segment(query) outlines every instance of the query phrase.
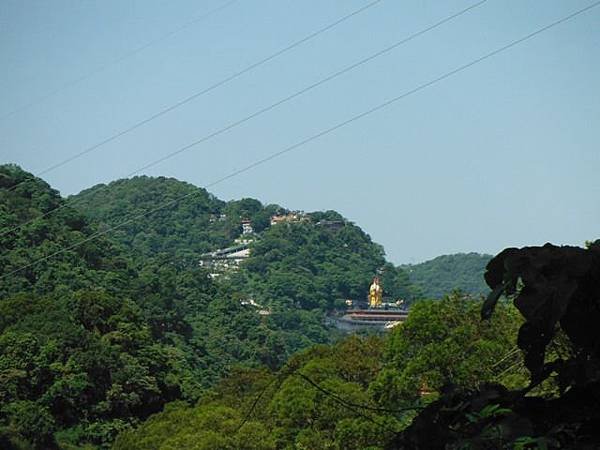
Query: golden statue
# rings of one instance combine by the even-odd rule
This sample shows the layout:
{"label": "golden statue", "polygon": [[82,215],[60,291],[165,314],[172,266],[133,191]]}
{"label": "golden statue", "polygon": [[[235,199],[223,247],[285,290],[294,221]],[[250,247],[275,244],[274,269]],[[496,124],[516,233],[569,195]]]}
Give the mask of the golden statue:
{"label": "golden statue", "polygon": [[379,283],[379,278],[375,276],[369,290],[369,307],[374,308],[380,307],[382,304],[382,289]]}

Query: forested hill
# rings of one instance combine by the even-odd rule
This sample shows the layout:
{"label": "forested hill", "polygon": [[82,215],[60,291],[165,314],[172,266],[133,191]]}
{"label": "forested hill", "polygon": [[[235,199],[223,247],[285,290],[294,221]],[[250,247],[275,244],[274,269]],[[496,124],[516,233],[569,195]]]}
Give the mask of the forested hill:
{"label": "forested hill", "polygon": [[[385,261],[383,250],[362,230],[333,211],[291,215],[271,225],[269,208],[252,199],[225,203],[176,180],[140,178],[95,188],[95,196],[106,195],[107,204],[87,205],[86,215],[76,210],[43,181],[13,165],[0,166],[0,449],[151,449],[184,448],[270,450],[289,448],[550,448],[598,448],[598,341],[598,299],[599,242],[586,249],[550,246],[506,250],[492,260],[485,278],[497,294],[513,295],[516,282],[525,278],[525,287],[514,303],[526,313],[542,311],[524,319],[511,304],[493,296],[485,302],[455,293],[440,300],[421,300],[412,305],[408,319],[385,336],[352,336],[337,342],[323,316],[345,298],[365,295],[371,275],[380,274],[387,295],[411,299],[422,296],[403,270]],[[212,278],[197,262],[199,252],[239,236],[241,217],[251,217],[259,231],[250,245],[251,256],[237,269]],[[484,255],[453,255],[435,259],[437,271],[446,270],[445,278],[431,273],[431,283],[450,280],[438,289],[469,288],[456,282],[488,261]],[[126,228],[117,236],[95,232],[129,219],[130,211],[157,208],[179,192],[197,192],[203,207],[174,203],[154,220],[147,214],[138,228]],[[549,316],[543,312],[555,304],[563,305],[563,316]],[[139,235],[152,235],[152,245],[135,245]],[[127,192],[138,183],[152,193]],[[174,265],[179,258],[197,263]],[[124,191],[109,196],[114,185]]]}
{"label": "forested hill", "polygon": [[[172,178],[139,176],[129,179],[125,179],[95,186],[69,198],[73,206],[81,211],[93,222],[110,226],[119,225],[125,218],[138,217],[111,233],[113,239],[118,241],[138,256],[149,257],[160,254],[167,255],[182,261],[197,260],[198,255],[230,244],[241,233],[241,219],[251,219],[255,231],[260,232],[269,225],[270,216],[283,209],[276,205],[263,206],[259,201],[253,199],[225,202],[220,200],[205,190]],[[145,215],[148,211],[157,209],[153,213]]]}
{"label": "forested hill", "polygon": [[[383,248],[377,244],[359,227],[347,221],[335,211],[289,214],[289,210],[277,205],[263,205],[257,200],[248,198],[236,201],[223,202],[204,190],[178,180],[160,177],[156,178],[143,176],[93,187],[71,198],[74,206],[100,227],[117,225],[130,216],[136,216],[164,205],[168,207],[142,217],[118,229],[114,236],[137,260],[166,255],[180,266],[185,263],[196,266],[202,253],[233,245],[242,232],[241,221],[249,218],[255,233],[250,256],[237,273],[228,273],[227,282],[229,287],[265,306],[290,311],[316,310],[324,312],[342,304],[348,298],[363,300],[372,277],[376,274],[381,274],[387,297],[411,300],[419,295],[419,290],[411,284],[406,273],[385,260]],[[288,215],[289,219],[271,227],[271,217],[277,214]],[[296,325],[303,320],[288,320],[289,325]],[[185,197],[183,201],[173,201]]]}
{"label": "forested hill", "polygon": [[[373,276],[379,273],[387,297],[391,299],[403,298],[410,301],[421,294],[410,282],[406,273],[385,260],[383,248],[371,241],[370,237],[357,226],[344,220],[339,214],[331,211],[324,213],[311,213],[306,216],[306,220],[270,227],[253,246],[251,256],[230,281],[259,300],[271,304],[294,306],[302,309],[327,311],[343,305],[345,299],[366,300],[367,290]],[[341,226],[330,227],[331,222]]]}
{"label": "forested hill", "polygon": [[[385,262],[383,251],[359,228],[332,212],[302,215],[302,220],[269,226],[272,213],[287,211],[249,199],[225,203],[192,186],[172,179],[140,177],[96,187],[78,201],[66,201],[44,181],[11,164],[0,166],[0,270],[3,275],[0,291],[0,448],[77,448],[86,444],[108,448],[117,433],[161,409],[166,402],[182,400],[192,403],[236,366],[279,368],[292,353],[318,343],[328,343],[335,336],[323,320],[327,310],[346,297],[365,295],[371,277],[379,270],[393,292],[402,296],[412,292],[406,273]],[[240,234],[242,217],[251,219],[259,236],[253,245],[251,256],[239,271],[212,280],[198,264],[199,253],[232,243]],[[142,217],[114,233],[96,234],[190,192],[188,199]],[[248,299],[261,303],[270,314],[261,316]]]}
{"label": "forested hill", "polygon": [[[85,243],[77,248],[69,249],[65,248],[92,235],[95,230],[81,213],[67,206],[58,193],[42,180],[13,165],[0,166],[0,247],[2,251],[0,257],[0,271],[5,275],[0,284],[0,297],[22,291],[38,294],[46,294],[57,288],[66,289],[81,289],[93,286],[104,286],[115,289],[126,281],[127,273],[126,264],[112,243],[103,237]],[[30,264],[58,251],[62,251],[49,260],[34,264]],[[23,265],[27,267],[17,272]]]}
{"label": "forested hill", "polygon": [[428,298],[440,298],[455,289],[474,295],[487,294],[489,290],[483,277],[487,263],[492,259],[491,255],[475,253],[460,253],[449,255],[443,255],[419,264],[401,266],[408,273],[411,281],[422,289],[423,294]]}
{"label": "forested hill", "polygon": [[0,448],[55,448],[56,443],[107,442],[124,426],[160,409],[164,403],[180,398],[196,398],[203,379],[198,360],[185,337],[190,327],[192,305],[210,305],[211,287],[208,279],[187,276],[179,280],[172,270],[148,266],[142,274],[134,270],[126,254],[103,235],[91,240],[96,230],[80,213],[67,206],[58,193],[41,180],[13,165],[0,166],[0,274],[0,412]]}

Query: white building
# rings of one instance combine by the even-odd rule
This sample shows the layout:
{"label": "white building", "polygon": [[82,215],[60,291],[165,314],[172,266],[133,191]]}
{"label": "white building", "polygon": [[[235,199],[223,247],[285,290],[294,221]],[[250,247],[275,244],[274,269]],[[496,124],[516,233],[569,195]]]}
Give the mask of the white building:
{"label": "white building", "polygon": [[242,220],[242,233],[243,235],[252,234],[254,231],[250,220]]}

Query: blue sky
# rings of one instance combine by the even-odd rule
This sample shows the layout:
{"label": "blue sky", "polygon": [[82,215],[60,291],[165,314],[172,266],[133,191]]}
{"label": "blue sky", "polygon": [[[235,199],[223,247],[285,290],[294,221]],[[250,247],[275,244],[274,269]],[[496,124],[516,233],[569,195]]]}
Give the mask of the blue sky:
{"label": "blue sky", "polygon": [[[418,262],[442,254],[473,251],[495,253],[505,247],[552,243],[581,245],[585,239],[599,238],[600,208],[600,6],[529,41],[271,162],[210,189],[222,199],[253,197],[293,209],[312,210],[335,209],[359,225],[384,247],[394,263]],[[227,1],[4,1],[0,6],[0,158],[37,173],[177,101],[212,84],[370,2],[364,1],[239,1],[118,63],[111,62],[220,6]],[[145,174],[170,176],[202,186],[404,92],[587,5],[593,1],[490,1],[429,33],[262,116],[147,170]],[[154,160],[274,102],[469,5],[476,1],[385,0],[320,36],[220,88],[44,176],[64,196],[96,184],[118,179]],[[108,66],[103,70],[43,100],[37,100],[79,77]]]}

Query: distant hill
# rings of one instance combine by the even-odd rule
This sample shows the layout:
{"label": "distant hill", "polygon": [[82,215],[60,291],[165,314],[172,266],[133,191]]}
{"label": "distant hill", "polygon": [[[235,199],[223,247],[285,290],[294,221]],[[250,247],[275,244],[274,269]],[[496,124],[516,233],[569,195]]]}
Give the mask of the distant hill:
{"label": "distant hill", "polygon": [[[364,299],[372,276],[379,273],[387,296],[409,300],[423,296],[404,270],[385,261],[383,247],[373,242],[368,234],[336,212],[292,213],[276,205],[264,205],[253,199],[226,202],[193,185],[170,178],[139,177],[96,186],[66,200],[42,180],[14,165],[0,165],[0,274],[4,274],[0,288],[0,448],[108,448],[116,434],[162,409],[167,402],[182,400],[194,403],[236,366],[280,368],[295,351],[336,340],[338,334],[326,324],[325,315],[351,298]],[[201,254],[234,244],[243,231],[242,220],[249,219],[256,232],[249,246],[250,255],[235,269],[216,274],[199,265]]]}
{"label": "distant hill", "polygon": [[[365,296],[371,277],[380,270],[388,288],[400,297],[411,293],[407,274],[385,261],[383,250],[361,229],[334,212],[289,214],[277,205],[265,206],[253,199],[225,202],[192,185],[169,178],[138,177],[97,186],[66,200],[42,180],[14,165],[0,165],[0,274],[4,274],[0,290],[0,448],[38,448],[80,448],[86,444],[105,449],[119,431],[162,409],[164,403],[180,399],[193,403],[235,366],[280,368],[293,352],[336,338],[323,317],[344,298]],[[242,219],[250,219],[257,236],[250,256],[237,270],[212,279],[199,262],[202,253],[233,244],[243,230]],[[271,215],[276,215],[280,222],[271,226]],[[102,231],[124,224],[111,232]]]}
{"label": "distant hill", "polygon": [[[139,217],[111,234],[141,266],[149,259],[164,255],[179,265],[197,265],[201,254],[232,245],[242,231],[241,221],[248,218],[259,239],[253,244],[250,256],[239,272],[228,277],[228,287],[262,304],[277,308],[283,306],[286,311],[296,309],[328,311],[347,298],[364,300],[371,279],[377,272],[381,274],[386,295],[409,300],[420,294],[411,284],[406,273],[385,260],[383,249],[356,225],[349,222],[335,211],[289,214],[289,210],[277,205],[263,205],[260,201],[248,198],[227,202],[220,200],[205,190],[172,178],[140,176],[93,187],[70,198],[74,207],[99,227],[117,225],[130,215]],[[171,202],[170,206],[141,217],[145,211],[151,211]],[[270,218],[277,214],[282,223],[272,226]],[[288,324],[298,324],[299,320],[288,320]],[[183,201],[174,201],[185,196]]]}
{"label": "distant hill", "polygon": [[235,201],[226,202],[218,199],[204,189],[173,178],[140,176],[129,179],[118,180],[107,184],[99,184],[68,198],[71,204],[93,222],[110,226],[117,226],[126,218],[137,218],[111,233],[111,237],[121,243],[138,257],[168,256],[181,261],[196,261],[198,255],[230,244],[241,233],[241,219],[250,219],[256,231],[262,231],[269,223],[270,215],[282,209],[276,205],[263,206],[258,200],[248,198]]}
{"label": "distant hill", "polygon": [[456,288],[473,295],[486,294],[490,291],[483,278],[485,267],[492,257],[491,255],[475,253],[460,253],[449,255],[443,255],[419,264],[401,266],[409,275],[411,282],[420,287],[426,298],[440,298]]}
{"label": "distant hill", "polygon": [[[31,292],[42,295],[50,293],[57,287],[73,290],[102,286],[111,289],[127,281],[127,272],[120,269],[124,266],[122,256],[103,235],[76,248],[63,248],[90,237],[95,231],[93,225],[79,212],[65,204],[59,193],[42,180],[14,165],[0,165],[0,273],[5,274],[0,284],[0,298],[19,292]],[[60,250],[50,261],[41,260],[37,265],[32,263]]]}

